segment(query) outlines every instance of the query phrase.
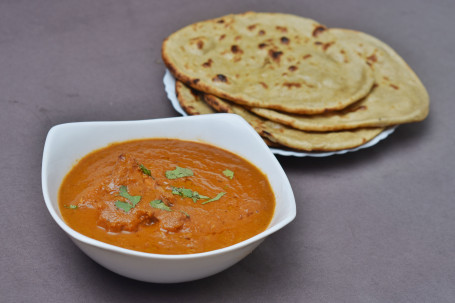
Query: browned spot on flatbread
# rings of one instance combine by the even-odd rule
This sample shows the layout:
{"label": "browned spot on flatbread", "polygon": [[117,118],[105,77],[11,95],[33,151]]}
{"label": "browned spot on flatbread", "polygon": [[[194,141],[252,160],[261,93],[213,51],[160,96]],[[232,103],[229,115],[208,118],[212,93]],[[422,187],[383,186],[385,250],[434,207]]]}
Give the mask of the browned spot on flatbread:
{"label": "browned spot on flatbread", "polygon": [[276,29],[279,31],[284,33],[288,31],[287,28],[287,27],[280,26],[276,26]]}
{"label": "browned spot on flatbread", "polygon": [[390,86],[391,87],[395,89],[396,90],[400,89],[399,88],[399,86],[393,84],[389,84]]}
{"label": "browned spot on flatbread", "polygon": [[310,54],[306,54],[308,55],[303,56],[304,61],[305,60],[313,56]]}
{"label": "browned spot on flatbread", "polygon": [[373,54],[371,55],[366,58],[368,62],[369,63],[373,63],[377,62],[377,59],[376,54]]}
{"label": "browned spot on flatbread", "polygon": [[198,91],[191,87],[188,88],[190,88],[190,92],[195,98],[199,96],[199,95],[202,93]]}
{"label": "browned spot on flatbread", "polygon": [[174,78],[177,73],[175,66],[171,65],[168,65],[167,67],[172,75],[174,75]]}
{"label": "browned spot on flatbread", "polygon": [[213,61],[214,60],[210,59],[209,60],[203,63],[202,66],[207,68],[210,67],[211,67],[211,66],[213,62]]}
{"label": "browned spot on flatbread", "polygon": [[228,81],[227,77],[225,75],[221,74],[217,74],[216,76],[212,78],[212,81],[216,82],[220,82],[227,83]]}
{"label": "browned spot on flatbread", "polygon": [[292,72],[297,70],[299,68],[297,66],[291,65],[293,66],[289,66],[288,69],[288,70]]}
{"label": "browned spot on flatbread", "polygon": [[324,52],[325,51],[336,42],[327,42],[329,43],[325,43],[322,48],[323,48]]}
{"label": "browned spot on flatbread", "polygon": [[269,50],[269,55],[274,61],[278,63],[280,62],[280,57],[284,54],[282,53],[284,52],[280,51]]}
{"label": "browned spot on flatbread", "polygon": [[266,47],[268,45],[265,43],[260,43],[258,46],[258,48],[262,49]]}
{"label": "browned spot on flatbread", "polygon": [[346,55],[346,51],[343,49],[341,49],[340,52],[343,56],[343,62],[345,63],[349,63],[349,60],[347,56]]}
{"label": "browned spot on flatbread", "polygon": [[302,86],[301,85],[300,83],[290,82],[285,82],[284,84],[283,82],[283,86],[284,86],[290,89],[294,87],[298,88]]}
{"label": "browned spot on flatbread", "polygon": [[321,25],[319,25],[313,30],[312,35],[314,37],[316,37],[321,33],[326,30],[326,27]]}
{"label": "browned spot on flatbread", "polygon": [[267,84],[263,82],[259,82],[259,84],[260,84],[266,89],[268,89],[268,85]]}
{"label": "browned spot on flatbread", "polygon": [[238,45],[232,45],[231,48],[231,52],[235,54],[242,54],[243,52]]}
{"label": "browned spot on flatbread", "polygon": [[219,38],[220,41],[224,39],[226,36],[225,34],[222,34]]}
{"label": "browned spot on flatbread", "polygon": [[262,36],[266,34],[267,33],[263,30],[260,30],[258,33],[259,36]]}
{"label": "browned spot on flatbread", "polygon": [[280,42],[283,44],[288,45],[290,42],[289,38],[288,38],[284,36],[280,38]]}
{"label": "browned spot on flatbread", "polygon": [[253,24],[251,25],[250,25],[246,28],[251,31],[255,29],[257,25],[258,24]]}

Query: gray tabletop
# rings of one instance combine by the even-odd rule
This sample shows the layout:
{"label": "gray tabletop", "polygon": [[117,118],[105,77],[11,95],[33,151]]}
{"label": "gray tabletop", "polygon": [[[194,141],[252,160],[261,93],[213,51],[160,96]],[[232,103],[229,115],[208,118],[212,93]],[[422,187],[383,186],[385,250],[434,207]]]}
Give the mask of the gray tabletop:
{"label": "gray tabletop", "polygon": [[[455,52],[455,1],[439,1],[287,1],[178,1],[91,1],[0,1],[0,183],[1,197],[0,236],[0,302],[11,302],[240,302],[455,302],[455,175],[453,119],[455,115]],[[164,68],[160,54],[161,43],[166,36],[185,25],[202,20],[250,10],[291,13],[314,19],[328,26],[355,29],[372,34],[392,46],[418,74],[428,90],[431,100],[430,115],[424,122],[400,126],[390,137],[371,148],[348,154],[323,158],[301,158],[277,156],[291,182],[297,202],[297,217],[291,224],[269,238],[247,258],[220,274],[194,282],[166,285],[144,283],[122,277],[103,268],[84,255],[52,220],[43,201],[40,176],[42,152],[46,134],[53,125],[75,121],[151,119],[178,116],[167,99],[162,83]]]}

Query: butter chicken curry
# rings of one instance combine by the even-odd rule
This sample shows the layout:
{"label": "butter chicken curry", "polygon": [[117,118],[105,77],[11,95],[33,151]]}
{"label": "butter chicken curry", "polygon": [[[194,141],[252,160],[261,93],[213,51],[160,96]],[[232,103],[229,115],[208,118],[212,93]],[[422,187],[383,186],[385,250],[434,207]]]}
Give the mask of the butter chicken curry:
{"label": "butter chicken curry", "polygon": [[71,228],[91,238],[128,249],[159,254],[185,254],[205,252],[229,246],[249,238],[265,230],[269,224],[273,215],[275,206],[275,196],[265,175],[249,162],[232,153],[207,144],[171,139],[149,139],[117,143],[91,153],[80,160],[65,177],[59,192],[59,205],[63,218]]}

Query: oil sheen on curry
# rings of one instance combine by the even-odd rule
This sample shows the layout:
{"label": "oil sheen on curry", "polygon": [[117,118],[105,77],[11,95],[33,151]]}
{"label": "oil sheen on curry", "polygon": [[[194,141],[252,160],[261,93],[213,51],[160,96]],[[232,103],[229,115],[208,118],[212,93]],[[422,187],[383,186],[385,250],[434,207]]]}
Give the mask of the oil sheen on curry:
{"label": "oil sheen on curry", "polygon": [[265,230],[269,224],[273,215],[275,206],[275,196],[265,175],[256,167],[244,159],[230,152],[207,144],[171,139],[148,139],[116,143],[87,155],[76,164],[64,179],[59,192],[59,205],[63,218],[71,228],[89,237],[124,248],[145,252],[163,254],[185,254],[205,252],[229,246],[247,239]]}

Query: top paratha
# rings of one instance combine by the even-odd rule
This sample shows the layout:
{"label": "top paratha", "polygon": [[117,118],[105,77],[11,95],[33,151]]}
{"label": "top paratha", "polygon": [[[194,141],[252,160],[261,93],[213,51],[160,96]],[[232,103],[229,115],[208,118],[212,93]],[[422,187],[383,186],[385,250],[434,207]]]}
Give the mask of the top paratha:
{"label": "top paratha", "polygon": [[429,114],[429,98],[425,88],[417,76],[400,56],[391,48],[383,42],[367,34],[355,31],[342,29],[327,29],[337,38],[345,42],[370,66],[373,71],[376,83],[371,92],[362,100],[339,112],[332,112],[320,115],[293,115],[262,108],[252,108],[251,111],[268,119],[288,125],[298,129],[310,131],[330,131],[363,127],[381,127],[399,124],[421,121]]}
{"label": "top paratha", "polygon": [[164,62],[175,77],[191,87],[244,105],[274,109],[287,112],[303,114],[315,114],[344,108],[367,95],[374,82],[371,70],[364,61],[329,32],[324,26],[313,20],[286,14],[258,13],[249,12],[244,14],[226,16],[190,25],[172,34],[163,42],[162,55]]}

